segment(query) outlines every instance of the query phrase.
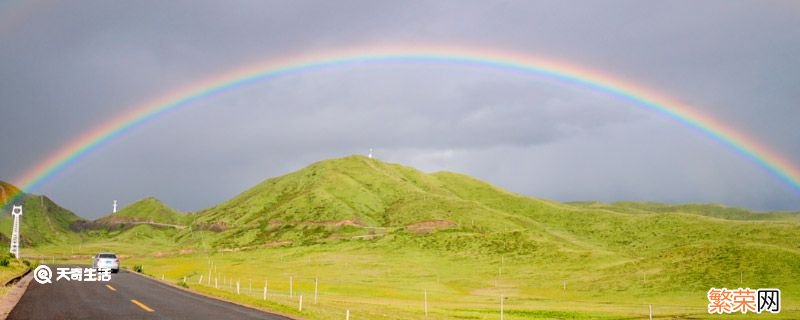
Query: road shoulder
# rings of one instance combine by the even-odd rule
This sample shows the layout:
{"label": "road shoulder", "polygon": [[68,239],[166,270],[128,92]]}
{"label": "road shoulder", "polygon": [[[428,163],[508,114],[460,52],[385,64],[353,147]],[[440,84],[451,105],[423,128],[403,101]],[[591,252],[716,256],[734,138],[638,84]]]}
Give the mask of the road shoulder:
{"label": "road shoulder", "polygon": [[33,277],[33,273],[31,271],[14,284],[12,289],[0,300],[0,319],[4,320],[6,319],[25,293]]}
{"label": "road shoulder", "polygon": [[119,272],[124,272],[132,274],[156,283],[162,285],[186,292],[192,294],[210,299],[216,300],[235,305],[241,307],[262,312],[273,314],[294,320],[304,320],[304,319],[270,310],[249,305],[204,293],[186,288],[164,281],[159,281],[159,280],[140,273],[128,270],[122,271]]}

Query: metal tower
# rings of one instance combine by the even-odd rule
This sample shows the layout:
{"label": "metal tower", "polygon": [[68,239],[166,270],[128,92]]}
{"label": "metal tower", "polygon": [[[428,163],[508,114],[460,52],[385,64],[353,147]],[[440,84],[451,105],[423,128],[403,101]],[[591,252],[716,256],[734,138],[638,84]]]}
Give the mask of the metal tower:
{"label": "metal tower", "polygon": [[19,239],[20,235],[19,224],[19,219],[22,214],[22,206],[13,205],[12,214],[14,218],[12,233],[10,247],[10,252],[19,260]]}
{"label": "metal tower", "polygon": [[117,211],[117,200],[114,200],[113,203],[113,213],[116,213]]}

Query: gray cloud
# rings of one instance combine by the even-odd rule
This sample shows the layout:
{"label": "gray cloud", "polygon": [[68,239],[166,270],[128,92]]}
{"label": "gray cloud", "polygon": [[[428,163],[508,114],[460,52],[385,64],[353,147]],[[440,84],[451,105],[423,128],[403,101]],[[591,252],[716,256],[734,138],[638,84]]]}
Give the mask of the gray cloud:
{"label": "gray cloud", "polygon": [[[800,67],[795,60],[800,54],[800,17],[789,2],[672,1],[658,4],[633,1],[566,2],[562,1],[428,2],[350,1],[230,2],[223,5],[214,1],[127,2],[84,1],[67,4],[38,4],[16,8],[28,18],[0,24],[0,116],[0,179],[12,179],[78,135],[139,104],[198,80],[251,63],[290,54],[383,43],[438,43],[531,53],[585,66],[664,93],[753,137],[800,164],[800,131],[795,129],[800,115]],[[632,200],[716,202],[759,209],[798,209],[800,195],[741,156],[686,127],[602,93],[547,79],[487,68],[401,63],[316,70],[253,84],[200,101],[148,123],[102,147],[53,178],[38,191],[90,218],[105,213],[114,198],[126,203],[152,194],[183,210],[196,210],[223,200],[270,176],[282,174],[317,160],[375,149],[383,158],[433,171],[447,169],[471,174],[520,193],[560,200]]]}

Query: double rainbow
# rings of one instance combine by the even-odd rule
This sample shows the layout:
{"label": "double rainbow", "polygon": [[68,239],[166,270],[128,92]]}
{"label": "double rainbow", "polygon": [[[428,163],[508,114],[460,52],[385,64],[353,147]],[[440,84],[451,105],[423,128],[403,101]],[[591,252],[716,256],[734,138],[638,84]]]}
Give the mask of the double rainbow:
{"label": "double rainbow", "polygon": [[25,193],[32,191],[92,150],[112,141],[123,133],[165,113],[191,106],[193,102],[252,83],[276,78],[284,75],[325,68],[392,62],[416,62],[483,66],[523,73],[569,83],[603,92],[641,107],[661,114],[686,125],[722,143],[761,167],[796,191],[800,192],[800,171],[780,155],[754,139],[688,106],[670,99],[650,90],[615,78],[609,75],[585,69],[580,67],[522,53],[496,51],[484,48],[443,47],[435,46],[403,46],[399,47],[377,46],[267,59],[268,60],[193,83],[185,87],[137,106],[124,113],[81,135],[45,158],[15,181]]}

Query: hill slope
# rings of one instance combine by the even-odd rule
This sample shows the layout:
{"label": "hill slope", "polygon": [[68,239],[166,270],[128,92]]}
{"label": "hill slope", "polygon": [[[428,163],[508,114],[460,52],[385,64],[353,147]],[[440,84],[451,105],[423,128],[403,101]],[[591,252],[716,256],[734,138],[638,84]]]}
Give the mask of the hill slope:
{"label": "hill slope", "polygon": [[[22,194],[17,200],[23,207],[23,214],[20,221],[21,235],[21,242],[23,246],[64,243],[76,240],[78,236],[70,229],[70,225],[82,219],[70,211],[60,206],[47,197],[40,195]],[[10,205],[2,210],[0,217],[0,240],[6,248],[12,231],[13,220]],[[4,191],[20,192],[18,188],[7,183],[0,183]]]}
{"label": "hill slope", "polygon": [[568,204],[583,208],[600,209],[629,213],[678,213],[693,214],[723,219],[734,220],[791,220],[800,221],[800,212],[754,212],[746,209],[738,208],[732,208],[717,204],[680,204],[676,205],[651,202],[618,202],[612,203],[590,202],[572,202]]}
{"label": "hill slope", "polygon": [[[318,162],[293,173],[267,180],[226,202],[198,213],[194,222],[196,230],[211,225],[220,226],[216,245],[226,247],[260,245],[278,242],[304,242],[395,233],[397,241],[408,241],[425,246],[459,246],[465,250],[496,251],[499,239],[503,240],[504,251],[525,254],[544,250],[551,254],[583,252],[595,255],[604,254],[626,259],[635,257],[669,255],[693,246],[709,246],[732,245],[736,248],[759,246],[766,250],[788,250],[789,254],[796,255],[800,245],[797,222],[791,214],[776,222],[747,223],[709,217],[732,211],[730,219],[757,214],[739,210],[698,206],[669,207],[646,204],[598,205],[565,204],[518,195],[464,175],[446,172],[427,174],[408,167],[359,156],[341,158]],[[748,242],[714,241],[714,239],[737,239],[747,234]],[[406,237],[401,234],[423,234],[434,233],[429,237]],[[417,242],[429,240],[433,243],[421,244]],[[769,219],[778,219],[784,216],[773,216]]]}
{"label": "hill slope", "polygon": [[[412,168],[357,156],[317,162],[296,172],[265,181],[219,205],[185,217],[188,228],[180,229],[138,225],[126,230],[95,231],[91,247],[123,253],[140,253],[137,261],[179,279],[204,274],[209,262],[219,260],[221,271],[255,279],[302,273],[313,279],[325,268],[335,285],[353,294],[376,282],[382,285],[370,293],[396,302],[398,292],[414,287],[420,290],[399,299],[413,305],[423,288],[436,288],[438,294],[449,294],[452,300],[473,299],[472,309],[505,294],[521,306],[539,302],[546,311],[555,303],[566,303],[569,311],[575,301],[590,303],[589,310],[602,306],[639,308],[654,302],[681,307],[673,316],[706,315],[706,294],[710,287],[781,288],[787,308],[796,310],[800,285],[800,223],[794,213],[758,213],[712,205],[671,205],[648,203],[559,203],[515,194],[468,176],[450,172],[424,173]],[[172,216],[168,214],[153,215],[162,205],[155,200],[146,200],[119,213],[127,219],[153,219]],[[193,264],[191,273],[175,267],[176,263]],[[616,313],[609,318],[637,318],[643,314],[633,312],[624,317]],[[566,318],[570,316],[541,316],[545,318]],[[419,318],[417,314],[403,318]]]}
{"label": "hill slope", "polygon": [[[254,243],[287,238],[329,237],[340,231],[349,234],[358,231],[401,228],[424,229],[474,224],[493,230],[507,230],[523,228],[518,222],[507,218],[507,213],[494,210],[476,201],[465,187],[514,198],[520,197],[479,181],[456,174],[426,174],[412,168],[357,156],[343,158],[318,162],[296,172],[268,180],[219,205],[200,212],[195,221],[201,229],[203,225],[223,226],[223,237],[236,239],[239,244]],[[547,201],[525,198],[526,202],[537,207],[557,207],[562,206]]]}
{"label": "hill slope", "polygon": [[180,225],[186,223],[188,216],[178,212],[165,204],[161,201],[153,197],[149,197],[138,201],[124,208],[117,212],[97,219],[95,222],[103,224],[114,224],[125,223],[144,222],[160,224],[165,224]]}

